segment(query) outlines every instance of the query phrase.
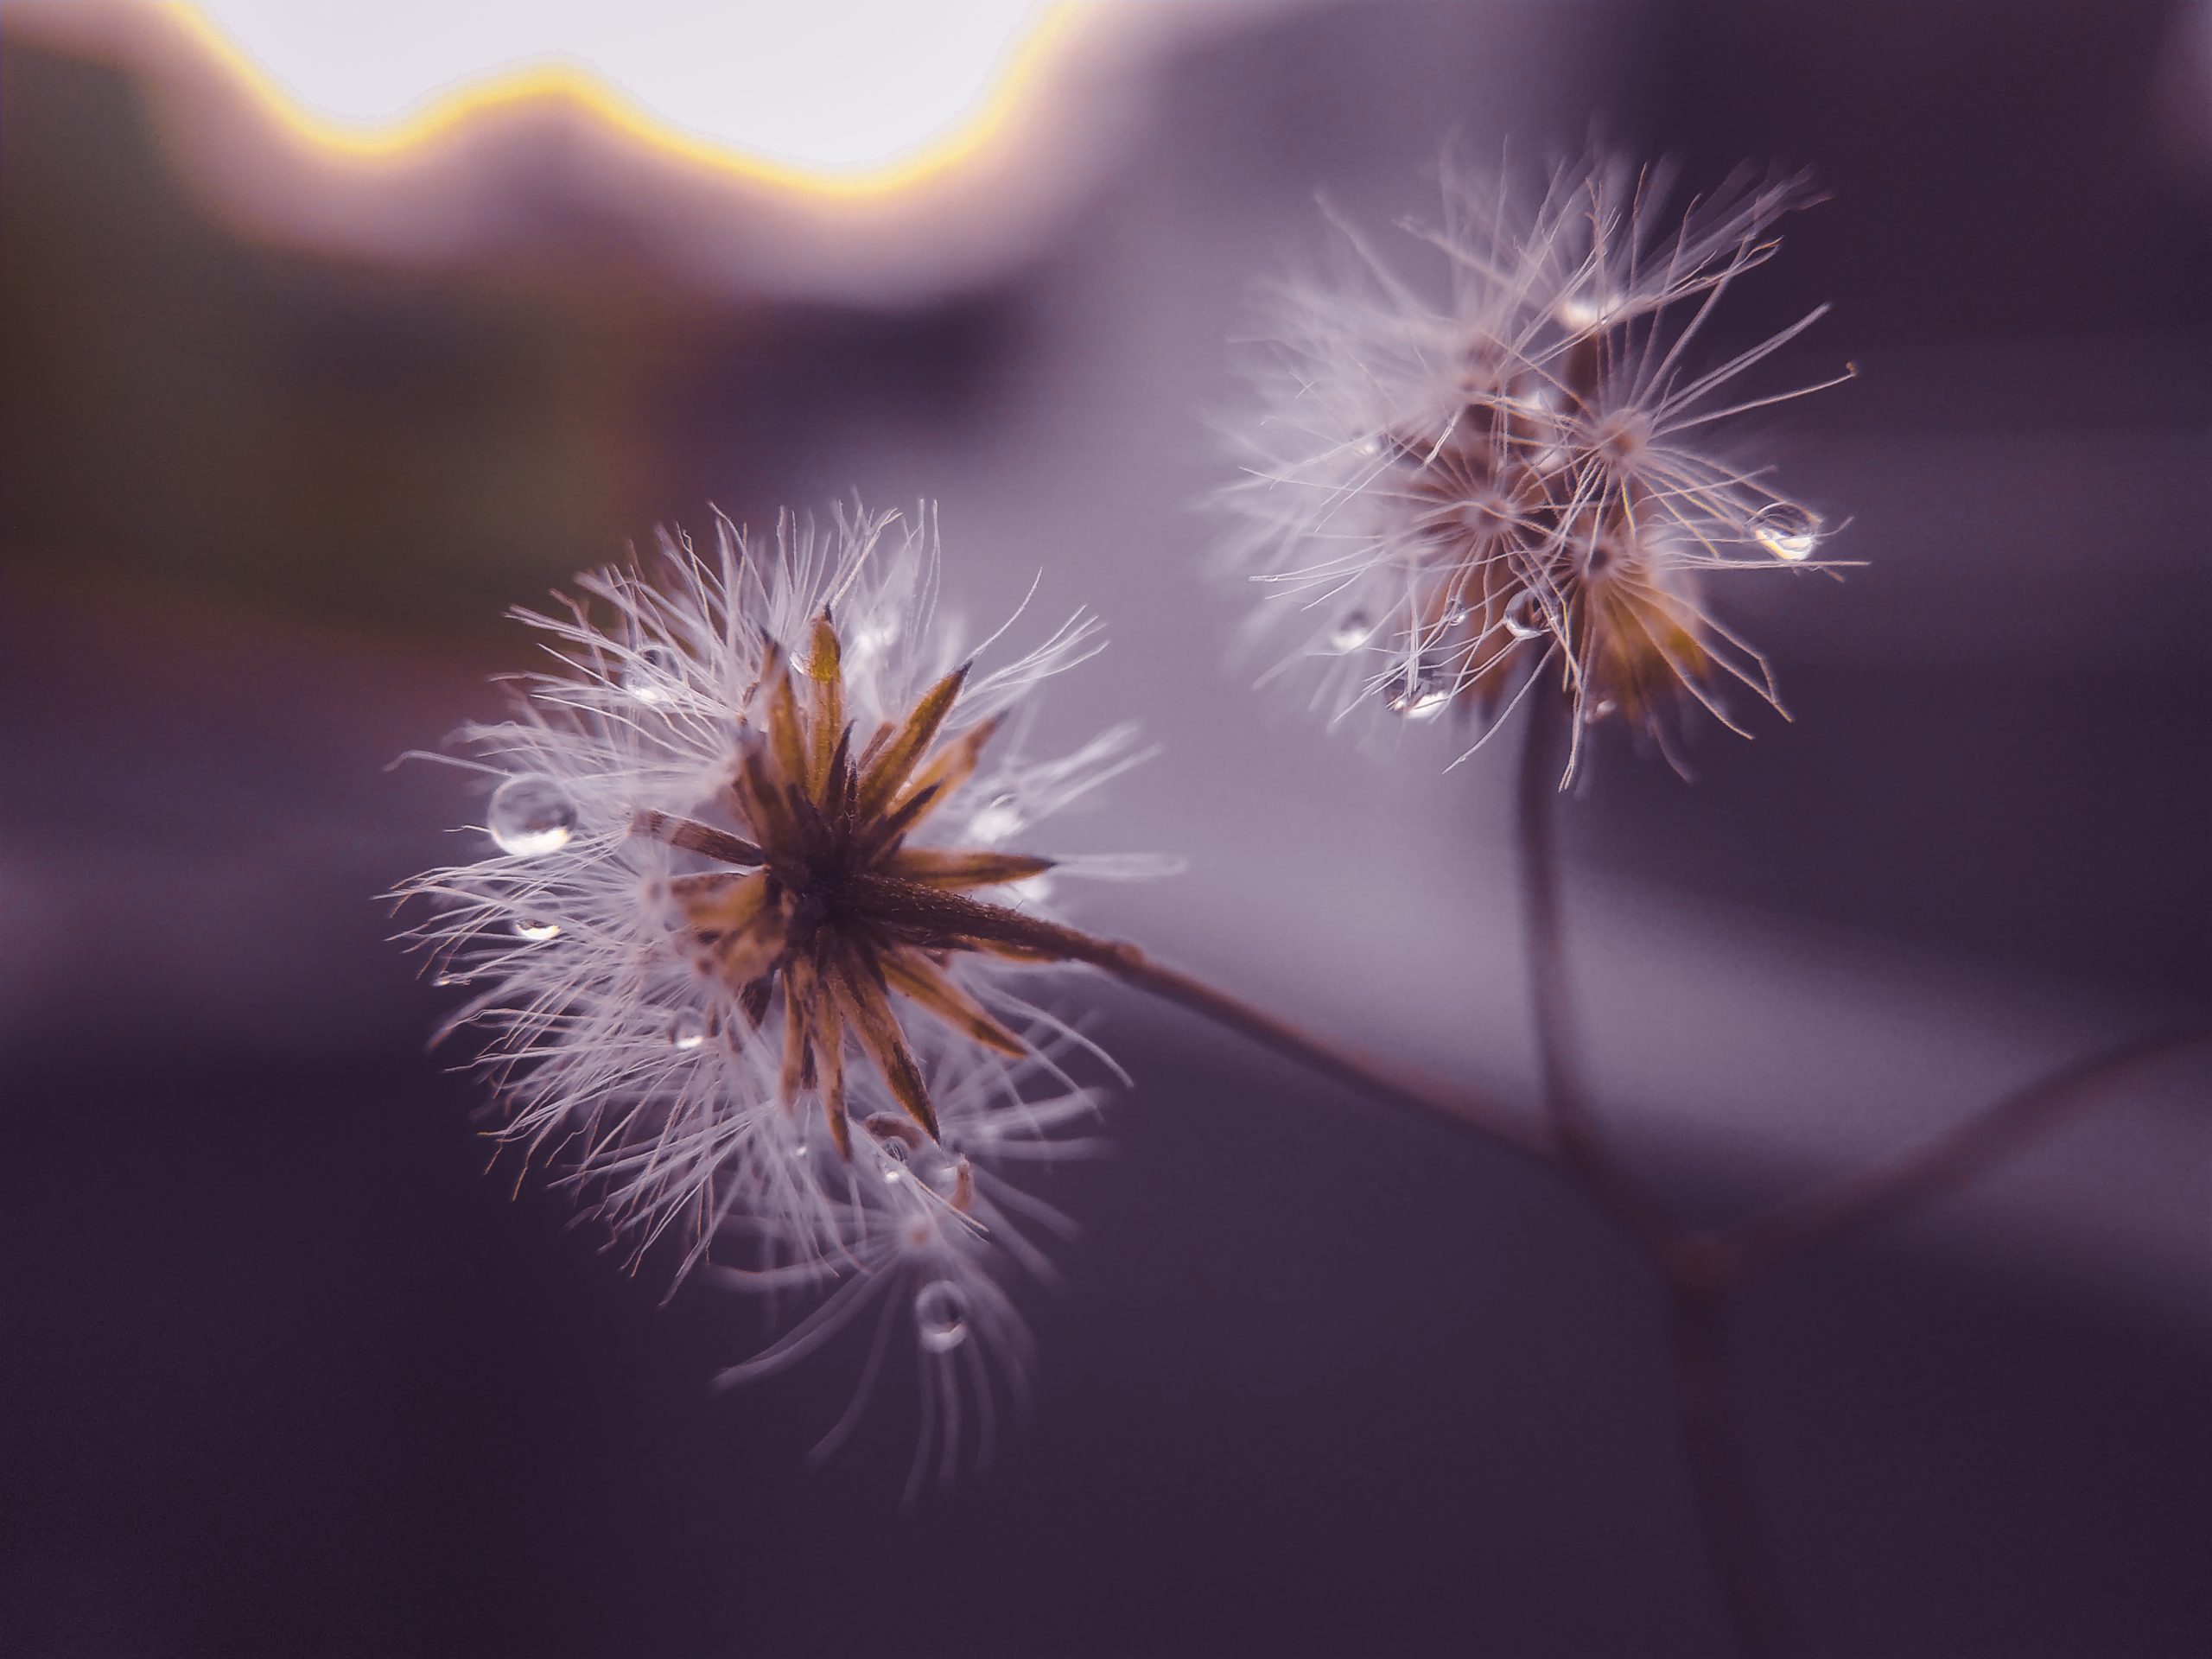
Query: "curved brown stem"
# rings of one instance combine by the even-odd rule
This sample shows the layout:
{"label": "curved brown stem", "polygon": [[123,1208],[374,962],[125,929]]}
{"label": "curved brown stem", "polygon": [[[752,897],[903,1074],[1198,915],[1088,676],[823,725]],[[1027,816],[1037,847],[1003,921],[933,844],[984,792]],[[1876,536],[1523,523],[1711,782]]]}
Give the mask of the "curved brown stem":
{"label": "curved brown stem", "polygon": [[1596,1203],[1643,1245],[1661,1274],[1669,1300],[1669,1341],[1680,1416],[1707,1551],[1738,1645],[1745,1659],[1773,1659],[1791,1645],[1789,1624],[1763,1528],[1726,1374],[1721,1316],[1725,1290],[1708,1254],[1686,1237],[1649,1185],[1615,1157],[1585,1096],[1576,1066],[1572,999],[1567,973],[1554,806],[1565,763],[1563,721],[1574,718],[1571,700],[1539,686],[1522,749],[1516,790],[1516,825],[1526,908],[1524,938],[1546,1101],[1561,1160]]}
{"label": "curved brown stem", "polygon": [[1156,961],[1134,944],[1087,934],[1061,924],[1005,911],[1004,941],[1051,959],[1078,961],[1098,969],[1132,986],[1203,1015],[1351,1087],[1398,1105],[1471,1129],[1509,1149],[1549,1162],[1555,1161],[1552,1139],[1538,1125],[1475,1090],[1447,1089],[1306,1031],[1195,976]]}
{"label": "curved brown stem", "polygon": [[2196,1027],[2141,1039],[2072,1065],[1992,1104],[1930,1142],[1886,1165],[1840,1179],[1714,1235],[1707,1243],[1721,1274],[1733,1284],[1747,1281],[1793,1264],[1805,1255],[1964,1186],[2033,1141],[2109,1102],[2122,1085],[2191,1050],[2212,1051],[2212,1028]]}
{"label": "curved brown stem", "polygon": [[1191,1009],[1352,1087],[1427,1115],[1440,1117],[1523,1154],[1549,1162],[1554,1160],[1553,1142],[1541,1126],[1471,1090],[1446,1091],[1408,1071],[1376,1061],[1350,1048],[1316,1037],[1286,1020],[1192,976],[1154,961],[1134,946],[1112,944],[1109,957],[1086,958],[1128,984]]}
{"label": "curved brown stem", "polygon": [[1516,790],[1516,831],[1525,905],[1523,935],[1546,1106],[1561,1157],[1606,1213],[1662,1261],[1680,1232],[1650,1188],[1615,1159],[1589,1106],[1579,1077],[1572,998],[1567,972],[1554,806],[1564,764],[1562,720],[1573,717],[1571,702],[1540,685],[1528,700],[1532,706],[1521,756]]}
{"label": "curved brown stem", "polygon": [[1778,1576],[1769,1549],[1726,1373],[1726,1342],[1722,1293],[1674,1283],[1669,1289],[1669,1332],[1678,1406],[1707,1554],[1714,1567],[1732,1629],[1745,1659],[1774,1659],[1794,1647],[1790,1619],[1777,1590]]}

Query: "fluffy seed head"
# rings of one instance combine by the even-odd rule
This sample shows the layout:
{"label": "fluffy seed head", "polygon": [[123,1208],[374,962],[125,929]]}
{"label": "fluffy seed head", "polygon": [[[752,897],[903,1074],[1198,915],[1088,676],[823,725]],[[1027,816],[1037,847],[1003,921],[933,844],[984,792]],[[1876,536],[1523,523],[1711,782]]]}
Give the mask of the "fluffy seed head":
{"label": "fluffy seed head", "polygon": [[556,613],[518,615],[547,635],[557,667],[523,679],[511,719],[460,734],[486,787],[485,857],[425,874],[399,891],[430,907],[411,936],[471,998],[451,1024],[473,1033],[499,1100],[498,1135],[556,1166],[587,1208],[640,1254],[658,1237],[681,1237],[681,1273],[714,1255],[726,1283],[827,1295],[819,1311],[763,1357],[768,1368],[812,1347],[863,1300],[912,1331],[941,1460],[957,1454],[963,1397],[990,1401],[987,1353],[1019,1383],[1027,1345],[997,1272],[1044,1265],[1013,1219],[1058,1218],[1015,1192],[993,1165],[1084,1151],[1069,1135],[1095,1108],[1059,1064],[1083,1039],[1024,995],[1037,966],[1069,960],[1068,931],[1040,911],[1044,874],[1131,874],[1131,861],[1043,855],[1027,839],[1040,822],[1137,758],[1128,728],[1114,729],[1069,757],[1018,759],[1024,702],[1039,682],[1098,649],[1096,626],[1079,613],[1020,659],[988,671],[937,622],[938,559],[932,514],[837,514],[827,528],[785,518],[770,548],[719,520],[713,558],[664,536],[658,578],[618,569],[586,576]]}
{"label": "fluffy seed head", "polygon": [[1486,730],[1520,695],[1559,695],[1573,701],[1576,728],[1615,715],[1669,753],[1678,712],[1695,704],[1738,731],[1721,696],[1730,681],[1774,703],[1766,662],[1715,618],[1703,590],[1717,572],[1819,565],[1820,518],[1713,448],[1713,431],[1726,419],[1800,394],[1738,398],[1731,384],[1822,314],[1713,365],[1698,359],[1700,333],[1730,283],[1772,256],[1777,218],[1805,199],[1800,184],[1738,182],[1672,212],[1663,174],[1599,162],[1556,174],[1532,205],[1508,186],[1452,178],[1441,225],[1407,227],[1434,270],[1429,286],[1401,273],[1340,222],[1345,270],[1338,280],[1285,287],[1268,353],[1256,371],[1264,410],[1241,439],[1248,476],[1229,493],[1243,518],[1236,557],[1266,591],[1259,626],[1294,647],[1287,666],[1315,669],[1316,699],[1337,718],[1372,702],[1412,721],[1464,709]]}

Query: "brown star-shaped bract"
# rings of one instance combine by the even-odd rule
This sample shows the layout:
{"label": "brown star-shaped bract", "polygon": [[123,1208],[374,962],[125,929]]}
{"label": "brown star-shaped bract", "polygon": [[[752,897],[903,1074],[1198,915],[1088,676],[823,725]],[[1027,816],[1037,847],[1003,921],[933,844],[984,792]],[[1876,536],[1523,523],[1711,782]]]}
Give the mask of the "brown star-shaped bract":
{"label": "brown star-shaped bract", "polygon": [[999,721],[994,717],[938,741],[969,675],[966,664],[931,685],[901,721],[883,723],[855,753],[853,726],[845,720],[839,639],[827,610],[811,622],[805,663],[794,664],[772,644],[741,720],[760,702],[766,713],[745,735],[734,777],[721,802],[744,834],[652,811],[641,815],[640,827],[675,845],[740,868],[680,876],[671,885],[698,962],[728,985],[753,1023],[762,1024],[779,988],[783,1009],[782,1098],[794,1107],[807,1088],[817,1090],[836,1143],[850,1157],[844,1068],[848,1034],[921,1130],[938,1135],[937,1115],[893,1001],[894,993],[983,1047],[1015,1058],[1032,1052],[1023,1038],[988,1011],[948,971],[954,953],[976,951],[1030,962],[1070,960],[1069,931],[968,894],[1044,873],[1054,861],[1016,853],[910,847],[908,838],[969,783]]}

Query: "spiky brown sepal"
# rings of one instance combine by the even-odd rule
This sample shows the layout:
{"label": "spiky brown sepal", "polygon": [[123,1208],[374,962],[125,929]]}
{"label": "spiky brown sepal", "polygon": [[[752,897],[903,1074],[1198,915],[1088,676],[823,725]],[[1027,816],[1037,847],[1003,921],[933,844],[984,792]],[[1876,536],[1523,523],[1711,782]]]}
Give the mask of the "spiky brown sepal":
{"label": "spiky brown sepal", "polygon": [[808,1090],[817,1093],[837,1147],[851,1155],[843,1071],[848,1039],[880,1076],[894,1101],[933,1139],[939,1128],[928,1088],[902,1027],[894,995],[984,1048],[1018,1059],[1031,1046],[959,982],[951,960],[970,951],[1033,961],[1068,960],[1076,953],[1065,931],[969,896],[974,891],[1030,879],[1052,868],[1052,859],[995,850],[909,847],[911,834],[944,810],[972,776],[998,722],[988,719],[940,741],[969,673],[965,665],[937,680],[899,721],[886,721],[856,748],[855,727],[845,720],[841,640],[827,610],[812,620],[804,664],[770,651],[754,702],[762,722],[747,734],[724,800],[735,832],[655,812],[639,826],[671,844],[735,868],[681,877],[673,886],[697,963],[722,980],[747,1010],[764,1019],[779,991],[783,1007],[782,1097],[794,1109]]}

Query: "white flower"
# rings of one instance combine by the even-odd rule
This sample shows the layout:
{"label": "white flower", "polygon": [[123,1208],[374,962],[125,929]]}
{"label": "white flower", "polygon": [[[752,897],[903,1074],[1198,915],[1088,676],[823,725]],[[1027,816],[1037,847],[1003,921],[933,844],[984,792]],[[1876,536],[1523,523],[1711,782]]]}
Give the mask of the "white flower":
{"label": "white flower", "polygon": [[1269,590],[1258,624],[1315,673],[1315,699],[1337,718],[1370,701],[1417,720],[1461,707],[1490,723],[1511,700],[1550,688],[1572,699],[1580,725],[1616,713],[1667,750],[1674,712],[1694,702],[1736,730],[1719,693],[1732,679],[1771,704],[1776,692],[1764,661],[1713,616],[1702,591],[1713,573],[1808,565],[1824,531],[1818,518],[1711,447],[1716,423],[1800,393],[1729,401],[1730,383],[1816,320],[1821,311],[1714,366],[1696,365],[1694,346],[1712,309],[1735,279],[1771,257],[1777,219],[1804,199],[1797,183],[1737,184],[1668,216],[1664,176],[1596,163],[1557,174],[1533,205],[1509,190],[1451,180],[1444,223],[1412,231],[1431,268],[1426,283],[1402,276],[1341,223],[1346,268],[1338,281],[1285,287],[1268,361],[1257,370],[1263,414],[1243,438],[1249,476],[1229,493],[1244,519],[1236,556]]}
{"label": "white flower", "polygon": [[558,669],[524,678],[512,718],[459,734],[487,785],[485,858],[421,875],[399,890],[432,909],[410,936],[471,998],[448,1027],[473,1031],[500,1105],[498,1134],[544,1160],[639,1255],[664,1236],[681,1239],[679,1276],[714,1253],[731,1281],[826,1293],[824,1305],[755,1364],[767,1369],[811,1348],[862,1301],[905,1318],[925,1357],[925,1418],[944,1465],[959,1451],[961,1398],[989,1402],[986,1358],[1026,1374],[1027,1340],[997,1274],[1045,1265],[1014,1218],[1054,1218],[1007,1186],[998,1166],[1085,1148],[1065,1135],[1096,1109],[1059,1063],[1083,1039],[1028,999],[1021,982],[1065,956],[1035,889],[1044,873],[1126,874],[1126,861],[1050,858],[1015,849],[1040,822],[1136,759],[1129,728],[1112,730],[1070,757],[1023,761],[1005,724],[1037,683],[1097,651],[1096,625],[1078,613],[1029,654],[986,674],[934,618],[939,573],[932,513],[838,514],[825,530],[785,516],[769,550],[720,519],[713,559],[664,536],[659,584],[618,569],[585,577],[563,614],[518,614],[550,636]]}

